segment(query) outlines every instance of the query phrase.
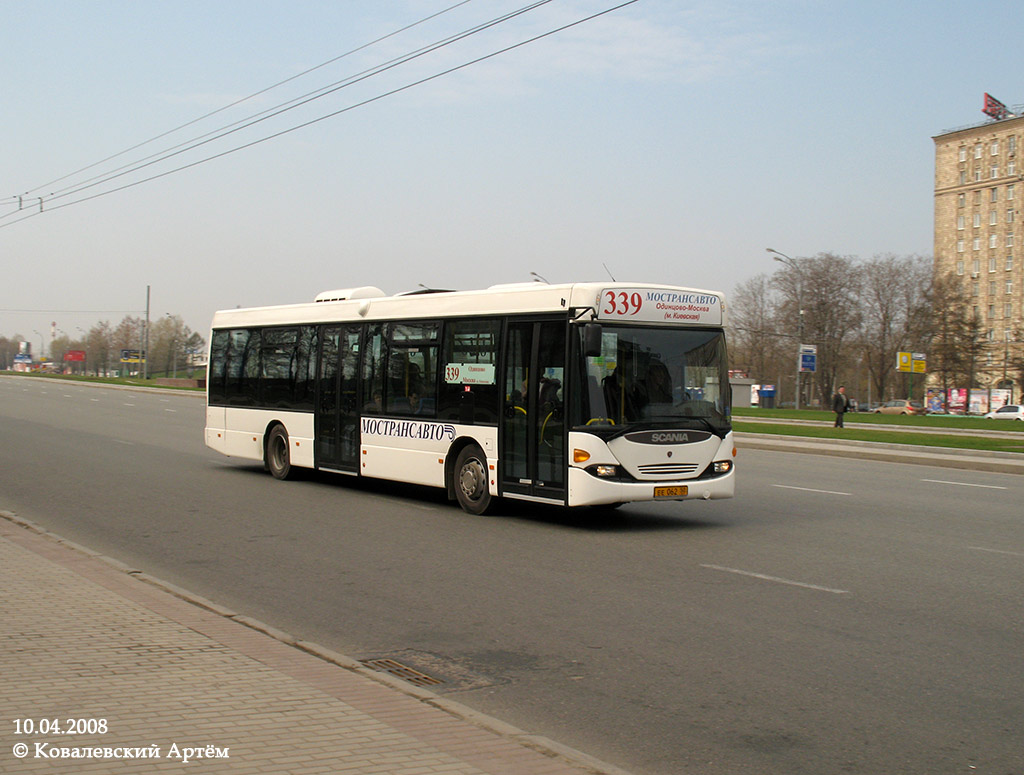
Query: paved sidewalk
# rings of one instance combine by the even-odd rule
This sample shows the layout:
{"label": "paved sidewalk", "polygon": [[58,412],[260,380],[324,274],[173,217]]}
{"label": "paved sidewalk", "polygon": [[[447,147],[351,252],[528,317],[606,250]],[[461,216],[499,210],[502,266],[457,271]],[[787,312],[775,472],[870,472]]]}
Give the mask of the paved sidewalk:
{"label": "paved sidewalk", "polygon": [[264,632],[232,613],[151,579],[42,531],[11,514],[0,512],[0,767],[2,773],[149,773],[153,772],[398,775],[456,774],[461,775],[625,775],[622,771],[543,738],[532,736],[455,703],[308,643],[289,644],[286,634]]}

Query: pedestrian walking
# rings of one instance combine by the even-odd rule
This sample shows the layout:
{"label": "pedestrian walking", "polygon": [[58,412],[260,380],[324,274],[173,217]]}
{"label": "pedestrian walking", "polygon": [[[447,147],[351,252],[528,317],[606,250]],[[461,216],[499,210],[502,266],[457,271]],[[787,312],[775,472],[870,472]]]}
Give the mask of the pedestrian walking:
{"label": "pedestrian walking", "polygon": [[832,408],[836,415],[834,427],[840,428],[844,428],[844,415],[849,409],[849,400],[845,394],[845,387],[841,385],[832,400]]}

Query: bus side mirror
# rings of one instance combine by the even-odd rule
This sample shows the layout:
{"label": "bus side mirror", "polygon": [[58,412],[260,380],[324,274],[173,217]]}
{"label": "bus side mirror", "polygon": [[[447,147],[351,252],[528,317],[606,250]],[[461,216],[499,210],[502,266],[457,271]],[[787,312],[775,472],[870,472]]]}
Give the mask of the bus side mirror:
{"label": "bus side mirror", "polygon": [[583,328],[584,354],[587,357],[599,357],[602,352],[602,326],[597,323],[586,323]]}

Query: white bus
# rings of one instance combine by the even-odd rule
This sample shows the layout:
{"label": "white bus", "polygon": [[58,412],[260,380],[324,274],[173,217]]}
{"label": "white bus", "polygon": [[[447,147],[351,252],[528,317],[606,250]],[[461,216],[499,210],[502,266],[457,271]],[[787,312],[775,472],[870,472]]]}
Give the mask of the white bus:
{"label": "white bus", "polygon": [[553,285],[531,283],[460,292],[437,291],[387,296],[377,288],[363,287],[323,293],[311,303],[216,312],[210,342],[205,443],[225,455],[262,462],[274,477],[285,480],[299,467],[441,487],[469,513],[485,514],[500,497],[571,506],[615,505],[638,501],[730,498],[734,493],[734,447],[722,294],[671,286],[612,282]]}

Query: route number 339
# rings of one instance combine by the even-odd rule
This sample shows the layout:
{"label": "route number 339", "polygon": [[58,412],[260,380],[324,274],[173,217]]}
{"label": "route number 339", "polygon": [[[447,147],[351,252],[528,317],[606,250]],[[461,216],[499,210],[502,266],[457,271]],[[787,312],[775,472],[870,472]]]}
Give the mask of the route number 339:
{"label": "route number 339", "polygon": [[604,301],[602,311],[602,315],[614,315],[622,317],[636,315],[642,307],[643,301],[641,294],[638,292],[629,293],[620,291],[606,291],[604,294]]}

